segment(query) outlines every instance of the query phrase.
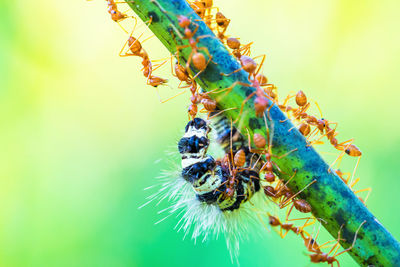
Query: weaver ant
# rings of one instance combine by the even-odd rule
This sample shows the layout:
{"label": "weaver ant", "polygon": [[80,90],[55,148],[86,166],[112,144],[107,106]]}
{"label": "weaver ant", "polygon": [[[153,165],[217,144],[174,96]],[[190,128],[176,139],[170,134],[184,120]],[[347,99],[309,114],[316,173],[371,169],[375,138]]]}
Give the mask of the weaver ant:
{"label": "weaver ant", "polygon": [[[304,228],[313,224],[315,222],[309,222],[308,223],[309,219],[307,219],[303,226],[299,227],[292,225],[294,224],[282,223],[279,219],[279,218],[275,216],[269,215],[269,224],[274,227],[280,226],[280,234],[281,238],[285,238],[287,234],[291,231],[297,235],[300,235],[304,240],[305,236],[305,235],[309,235],[308,233],[304,231]],[[285,233],[282,233],[284,229]]]}
{"label": "weaver ant", "polygon": [[257,153],[265,156],[265,162],[259,171],[265,171],[265,175],[264,177],[267,182],[271,183],[275,181],[275,174],[273,169],[274,165],[279,172],[280,170],[279,166],[273,161],[272,162],[272,157],[280,159],[297,150],[297,148],[292,150],[288,152],[283,155],[279,156],[272,154],[272,149],[273,127],[273,123],[270,129],[267,124],[265,114],[264,117],[264,121],[266,126],[267,132],[268,145],[266,149],[267,142],[265,138],[261,134],[255,133],[253,137],[254,144],[256,145],[257,149],[251,149],[251,139],[248,131],[248,142],[249,150],[253,153]]}
{"label": "weaver ant", "polygon": [[[244,149],[240,149],[233,155],[233,146],[232,125],[231,121],[230,142],[230,153],[226,154],[221,163],[221,166],[229,170],[229,177],[221,186],[226,183],[226,187],[224,192],[224,196],[228,198],[234,197],[238,183],[251,183],[250,187],[246,187],[246,191],[242,195],[238,195],[235,197],[241,196],[245,197],[244,201],[250,198],[254,191],[254,183],[253,179],[259,180],[258,174],[255,170],[254,166],[256,166],[257,162],[252,166],[252,162],[247,162],[246,153]],[[237,175],[241,174],[240,179]],[[248,181],[243,180],[248,178]]]}
{"label": "weaver ant", "polygon": [[[340,264],[337,258],[339,256],[349,251],[354,247],[357,237],[358,233],[362,226],[367,221],[363,221],[357,229],[354,235],[354,238],[352,243],[351,246],[344,250],[340,252],[337,251],[341,248],[340,247],[339,241],[341,240],[341,228],[338,233],[338,237],[335,244],[328,253],[325,253],[320,250],[323,246],[331,242],[332,241],[329,241],[322,245],[318,246],[318,245],[314,245],[314,243],[316,244],[315,239],[311,239],[314,241],[312,245],[310,246],[306,246],[309,251],[313,253],[309,255],[311,262],[316,263],[320,263],[325,262],[329,264],[333,267],[333,263],[336,262],[338,266],[339,267],[340,267]],[[333,253],[332,257],[330,254]]]}
{"label": "weaver ant", "polygon": [[[190,55],[189,53],[188,59],[186,63],[186,69],[188,73],[190,68],[190,63],[192,63],[195,68],[200,71],[191,79],[194,79],[205,70],[210,61],[211,61],[212,57],[207,48],[205,47],[196,47],[200,39],[210,37],[209,35],[199,36],[195,39],[193,38],[197,31],[199,27],[199,25],[195,23],[192,23],[190,19],[186,16],[180,15],[178,18],[178,23],[180,27],[184,29],[184,35],[183,39],[187,39],[189,41],[189,45],[176,46],[177,51],[190,47],[192,49]],[[207,61],[204,54],[199,52],[199,50],[204,50],[209,58]],[[192,24],[196,26],[193,31],[188,27]]]}

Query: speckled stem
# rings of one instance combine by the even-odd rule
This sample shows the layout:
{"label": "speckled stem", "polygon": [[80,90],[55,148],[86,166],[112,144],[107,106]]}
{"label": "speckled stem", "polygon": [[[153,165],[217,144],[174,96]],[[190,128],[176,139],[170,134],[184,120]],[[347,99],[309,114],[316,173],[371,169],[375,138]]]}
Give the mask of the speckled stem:
{"label": "speckled stem", "polygon": [[[280,178],[287,180],[297,169],[296,175],[288,185],[296,193],[313,181],[317,181],[301,193],[301,197],[308,201],[312,207],[312,212],[315,217],[320,218],[324,221],[323,225],[333,237],[337,238],[341,225],[341,245],[346,249],[352,244],[356,230],[365,221],[358,233],[355,245],[349,252],[354,259],[361,265],[390,266],[400,266],[400,245],[370,212],[341,179],[332,172],[328,171],[329,166],[313,148],[307,145],[307,141],[296,128],[292,129],[293,124],[275,104],[270,110],[268,118],[268,126],[273,128],[273,155],[282,155],[294,149],[298,150],[282,158],[275,158],[274,160],[282,170]],[[157,37],[171,53],[176,53],[176,46],[189,44],[187,40],[182,39],[183,31],[178,24],[177,15],[185,15],[200,26],[195,36],[211,36],[199,39],[198,46],[207,48],[212,60],[206,69],[196,80],[201,87],[208,91],[218,88],[227,88],[237,81],[248,83],[248,73],[241,71],[229,76],[222,76],[221,73],[229,73],[241,67],[236,59],[232,57],[223,44],[216,38],[211,30],[205,25],[184,0],[138,0],[132,1],[126,0],[135,13],[145,22],[152,18],[152,22],[149,27]],[[256,117],[254,109],[254,97],[246,103],[242,116],[238,112],[244,99],[256,89],[242,86],[235,86],[231,92],[224,96],[225,92],[218,94],[209,94],[217,100],[220,109],[236,108],[223,113],[234,121],[240,116],[240,127],[244,133],[243,128],[247,128],[251,134],[258,133],[265,135],[266,127],[263,118]],[[191,48],[186,48],[180,51],[181,64],[185,64],[191,52]]]}

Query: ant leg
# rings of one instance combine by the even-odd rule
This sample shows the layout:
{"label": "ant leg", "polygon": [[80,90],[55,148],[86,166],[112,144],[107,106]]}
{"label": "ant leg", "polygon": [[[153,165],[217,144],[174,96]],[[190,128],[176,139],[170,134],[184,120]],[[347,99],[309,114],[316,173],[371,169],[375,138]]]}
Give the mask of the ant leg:
{"label": "ant leg", "polygon": [[[315,218],[311,217],[300,218],[290,219],[289,218],[290,215],[293,209],[294,205],[292,204],[291,208],[287,211],[287,215],[285,220],[287,221],[291,221],[306,220],[306,222],[302,227],[302,229],[315,223]],[[307,223],[310,219],[314,219],[313,220],[312,222],[307,224]]]}
{"label": "ant leg", "polygon": [[[259,72],[264,63],[266,55],[264,54],[262,55],[260,56],[262,56],[262,60],[258,67],[258,68],[254,75],[257,75]],[[254,59],[257,58],[256,56]],[[259,55],[258,57],[260,57]]]}
{"label": "ant leg", "polygon": [[238,117],[235,121],[236,122],[240,117],[243,112],[244,106],[247,101],[253,97],[256,93],[256,91],[253,92],[243,100],[241,106],[240,111]]}
{"label": "ant leg", "polygon": [[350,181],[351,184],[353,180],[354,179],[355,173],[359,164],[360,160],[361,160],[361,156],[359,156],[355,167],[354,168]]}
{"label": "ant leg", "polygon": [[295,94],[292,95],[288,94],[283,102],[283,104],[281,105],[286,106],[288,102],[291,98],[295,97]]}
{"label": "ant leg", "polygon": [[[185,91],[183,91],[181,92],[176,95],[169,98],[165,100],[161,100],[160,98],[160,103],[165,103],[172,99],[185,93]],[[158,90],[157,91],[158,93]]]}
{"label": "ant leg", "polygon": [[303,191],[314,183],[318,181],[315,179],[307,185],[302,189],[292,196],[282,203],[279,204],[279,206],[281,209],[289,205],[290,204],[289,202]]}
{"label": "ant leg", "polygon": [[243,70],[243,67],[242,67],[238,69],[237,69],[234,71],[228,74],[222,73],[221,71],[220,75],[227,76],[229,76],[242,70]]}
{"label": "ant leg", "polygon": [[294,149],[280,156],[272,155],[274,157],[278,159],[284,158],[285,157],[293,152],[297,151],[299,149],[297,148]]}
{"label": "ant leg", "polygon": [[[213,35],[203,35],[196,37],[196,43],[198,43],[200,39],[207,38],[211,38],[215,39],[217,38]],[[198,49],[203,48],[207,48],[205,47],[201,47]]]}
{"label": "ant leg", "polygon": [[[300,228],[302,232],[305,232],[303,229],[314,224],[316,219],[312,217],[308,217],[310,218],[307,218],[306,222],[304,223],[302,227],[300,227]],[[311,222],[307,222],[311,219],[313,220]]]}
{"label": "ant leg", "polygon": [[289,230],[285,229],[286,232],[282,235],[282,226],[280,230],[280,235],[283,240],[289,232]]}
{"label": "ant leg", "polygon": [[[293,117],[294,115],[293,121],[294,121],[300,118],[301,114],[305,112],[310,106],[308,102],[303,108],[299,108],[299,109],[295,111],[297,112],[293,112]],[[285,122],[290,119],[288,118],[284,119],[286,120],[280,120],[281,123]]]}
{"label": "ant leg", "polygon": [[[128,34],[128,31],[121,25],[119,21],[117,21],[117,23],[122,30],[126,33]],[[125,16],[124,20],[126,18]]]}
{"label": "ant leg", "polygon": [[156,70],[165,64],[168,60],[165,60],[165,61],[159,64],[157,64],[157,66],[151,70],[154,71]]}
{"label": "ant leg", "polygon": [[174,73],[173,62],[173,56],[171,53],[170,60],[171,58],[170,64],[170,68],[172,76],[176,77],[178,76]]}
{"label": "ant leg", "polygon": [[192,47],[189,45],[179,45],[181,46],[176,46],[177,51],[180,50],[184,49],[185,48]]}
{"label": "ant leg", "polygon": [[127,44],[128,44],[128,40],[127,39],[120,51],[119,54],[120,57],[135,56],[132,54],[128,54],[126,51],[124,55],[123,52],[124,51]]}
{"label": "ant leg", "polygon": [[366,223],[365,219],[360,225],[356,231],[354,237],[352,245],[348,248],[339,253],[333,255],[332,257],[336,258],[337,257],[342,254],[349,251],[354,247],[357,237],[358,233],[362,226],[362,225]]}
{"label": "ant leg", "polygon": [[[334,124],[335,126],[335,128],[334,129],[330,129],[327,133],[325,129],[325,133],[323,134],[317,139],[311,142],[311,144],[315,143],[317,142],[325,136],[326,136],[329,138],[327,139],[331,139],[327,136],[332,132],[335,132],[337,127],[338,123],[334,122],[335,123],[328,123],[330,124]],[[334,134],[334,136],[338,135],[336,134],[338,133]]]}
{"label": "ant leg", "polygon": [[151,35],[145,39],[141,42],[142,44],[146,41],[156,36],[153,34]]}
{"label": "ant leg", "polygon": [[313,101],[317,107],[317,109],[318,109],[320,114],[320,118],[323,118],[322,112],[320,107],[316,101]]}
{"label": "ant leg", "polygon": [[[250,51],[251,45],[254,43],[252,42],[251,42],[247,44],[240,48],[239,47],[239,52],[242,53],[243,55],[250,56]],[[243,53],[242,52],[243,50]]]}
{"label": "ant leg", "polygon": [[285,221],[290,221],[288,219],[290,215],[292,210],[293,210],[294,204],[292,204],[291,208],[288,210],[287,215]]}
{"label": "ant leg", "polygon": [[219,93],[226,91],[228,91],[225,95],[229,94],[233,89],[235,86],[240,85],[246,87],[251,87],[251,84],[244,83],[242,82],[237,81],[235,82],[230,86],[222,89],[219,89],[217,88],[213,90],[208,92]]}
{"label": "ant leg", "polygon": [[256,213],[256,214],[261,223],[268,232],[270,232],[270,228],[266,225],[260,214],[257,212]]}
{"label": "ant leg", "polygon": [[193,49],[192,49],[188,57],[188,59],[186,63],[186,70],[189,75],[190,72],[190,65],[194,51]]}
{"label": "ant leg", "polygon": [[345,151],[342,151],[341,153],[329,167],[328,170],[329,174],[331,172],[332,168],[340,159],[340,162],[343,157],[345,153]]}
{"label": "ant leg", "polygon": [[370,186],[369,188],[361,189],[353,192],[356,194],[359,194],[357,193],[368,191],[367,195],[364,201],[363,200],[364,205],[365,203],[369,197],[370,193],[371,193],[372,189]]}
{"label": "ant leg", "polygon": [[[338,144],[337,146],[341,148],[343,148],[338,150],[346,150],[352,143],[353,141],[354,143],[354,138],[352,138],[350,139],[345,141]],[[348,145],[345,147],[343,146]]]}

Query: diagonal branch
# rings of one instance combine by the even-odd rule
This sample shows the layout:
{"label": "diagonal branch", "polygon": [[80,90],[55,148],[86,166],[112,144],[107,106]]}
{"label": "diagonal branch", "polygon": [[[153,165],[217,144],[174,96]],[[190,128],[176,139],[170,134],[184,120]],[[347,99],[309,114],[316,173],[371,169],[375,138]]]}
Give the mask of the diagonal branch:
{"label": "diagonal branch", "polygon": [[[272,153],[276,155],[282,155],[296,149],[296,151],[275,160],[282,170],[281,179],[287,180],[295,170],[296,175],[288,185],[295,193],[299,191],[314,180],[318,181],[309,186],[300,194],[312,207],[312,212],[314,216],[325,221],[323,225],[333,237],[337,238],[341,228],[341,244],[345,249],[352,245],[355,233],[361,224],[366,221],[358,233],[355,245],[349,252],[354,259],[361,265],[390,266],[400,266],[400,245],[394,238],[379,222],[339,177],[333,172],[328,171],[329,166],[313,148],[307,145],[307,141],[297,129],[289,130],[294,126],[276,105],[273,105],[268,114],[268,127],[274,128]],[[187,45],[188,41],[181,38],[184,34],[178,23],[177,16],[182,15],[189,17],[200,26],[195,36],[215,35],[201,20],[184,0],[159,0],[155,1],[147,0],[125,0],[143,21],[147,21],[152,17],[152,23],[148,26],[169,51],[174,54],[177,46]],[[235,82],[249,83],[248,78],[248,73],[240,71],[228,76],[222,76],[221,73],[230,73],[241,67],[235,58],[231,56],[224,46],[217,38],[209,37],[199,39],[198,46],[207,48],[213,60],[196,79],[204,90],[208,91],[218,88],[222,89],[230,86]],[[258,133],[263,135],[267,132],[264,119],[256,116],[254,109],[254,97],[245,104],[243,115],[238,113],[244,99],[256,89],[237,85],[230,93],[223,97],[226,92],[209,95],[218,100],[219,109],[238,108],[226,111],[225,115],[235,121],[239,116],[243,128],[247,128],[251,135]],[[185,64],[191,51],[190,47],[179,51],[181,63]]]}

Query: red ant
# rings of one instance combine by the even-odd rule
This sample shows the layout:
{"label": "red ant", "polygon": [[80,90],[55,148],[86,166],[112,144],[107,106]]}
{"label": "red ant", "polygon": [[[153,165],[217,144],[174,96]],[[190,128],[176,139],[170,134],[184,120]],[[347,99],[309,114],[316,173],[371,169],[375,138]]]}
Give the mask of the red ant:
{"label": "red ant", "polygon": [[127,18],[128,17],[127,15],[123,13],[118,10],[117,5],[114,0],[106,0],[109,8],[108,11],[108,12],[111,16],[111,19],[116,22],[119,22]]}
{"label": "red ant", "polygon": [[293,207],[300,212],[307,213],[311,212],[311,206],[306,200],[302,199],[293,199],[299,194],[309,186],[317,181],[314,180],[301,190],[295,194],[286,186],[294,176],[296,172],[294,174],[285,184],[281,184],[281,179],[275,187],[269,186],[265,186],[264,191],[265,195],[274,199],[279,200],[278,203],[279,208],[282,209],[286,207],[292,203],[291,207],[288,211],[286,217],[286,221],[292,221],[294,220],[309,219],[309,218],[288,219],[292,211]]}
{"label": "red ant", "polygon": [[[142,62],[143,68],[142,67],[143,74],[147,79],[146,83],[156,88],[161,85],[165,85],[168,81],[168,80],[154,75],[151,73],[167,62],[165,61],[154,68],[150,59],[149,58],[148,54],[144,49],[139,39],[143,34],[143,33],[137,38],[133,37],[132,35],[136,28],[137,24],[137,20],[135,18],[135,24],[129,37],[122,48],[119,54],[122,57],[133,56],[137,56],[142,58]],[[172,98],[165,100],[161,100],[157,89],[157,93],[162,104]],[[125,47],[128,46],[128,51],[124,53]],[[149,37],[142,42],[147,40],[152,37]],[[151,20],[147,23],[151,23]]]}
{"label": "red ant", "polygon": [[250,55],[250,46],[251,46],[253,42],[250,43],[243,46],[242,46],[240,42],[237,38],[229,37],[226,42],[228,47],[233,50],[232,53],[237,59],[239,59],[243,56],[241,55]]}
{"label": "red ant", "polygon": [[[278,205],[282,209],[292,204],[290,208],[287,213],[286,220],[289,221],[289,217],[293,209],[294,208],[300,212],[303,213],[308,213],[312,211],[311,205],[305,200],[303,199],[297,199],[296,197],[303,191],[308,187],[314,183],[318,181],[314,180],[311,182],[298,192],[295,195],[291,192],[286,194],[284,198]],[[290,219],[293,220],[300,220],[298,219]]]}
{"label": "red ant", "polygon": [[[211,61],[212,57],[206,47],[197,47],[197,44],[201,38],[212,37],[207,35],[203,36],[199,36],[195,39],[193,38],[199,27],[199,25],[191,22],[189,18],[185,16],[181,15],[178,18],[178,23],[180,27],[184,29],[184,36],[183,38],[189,40],[189,45],[178,46],[176,47],[177,51],[181,50],[188,47],[191,47],[191,52],[188,57],[186,65],[186,69],[188,73],[191,61],[194,67],[200,71],[191,79],[194,79],[205,70],[210,61]],[[207,62],[205,55],[199,52],[199,50],[204,50],[209,58]],[[196,26],[195,30],[191,31],[189,27],[192,24]]]}
{"label": "red ant", "polygon": [[[230,154],[226,154],[224,158],[221,163],[221,165],[229,170],[229,179],[222,184],[227,183],[226,188],[224,194],[227,198],[231,198],[235,195],[237,182],[238,182],[237,175],[242,172],[248,170],[253,170],[257,163],[257,161],[253,166],[250,162],[250,166],[244,167],[246,163],[246,152],[242,149],[238,150],[233,156],[233,143],[232,130],[230,132]],[[252,193],[251,189],[243,193],[246,194],[247,199],[251,197]],[[251,176],[250,179],[258,179],[260,178]],[[232,123],[230,127],[232,128]]]}
{"label": "red ant", "polygon": [[[340,264],[337,258],[339,256],[349,251],[354,247],[357,237],[358,233],[362,226],[367,221],[363,221],[357,229],[355,233],[353,241],[350,247],[349,247],[338,253],[338,251],[340,247],[339,241],[341,240],[341,229],[339,230],[338,235],[338,239],[336,240],[336,244],[332,247],[330,251],[327,253],[322,252],[320,248],[321,248],[332,241],[329,241],[322,245],[318,246],[313,238],[305,239],[305,243],[306,241],[312,241],[314,242],[310,245],[306,246],[309,251],[313,253],[309,255],[310,257],[311,262],[316,263],[320,263],[325,262],[329,264],[333,267],[333,263],[336,262],[338,266],[339,267],[340,267]],[[333,253],[332,257],[330,254]]]}
{"label": "red ant", "polygon": [[[265,59],[265,55],[262,55],[263,59],[259,66],[255,63],[254,59],[244,55],[241,55],[239,59],[242,67],[236,70],[229,74],[220,73],[221,75],[228,76],[243,69],[244,70],[249,73],[249,78],[250,84],[237,81],[230,86],[221,90],[218,92],[227,91],[226,95],[237,85],[248,87],[253,87],[257,89],[246,97],[248,98],[242,101],[241,109],[239,114],[242,114],[245,103],[255,95],[254,106],[256,113],[257,117],[262,117],[265,111],[268,107],[272,108],[272,104],[268,101],[275,102],[277,95],[275,94],[272,96],[268,94],[275,87],[271,84],[266,84],[267,78],[263,75],[259,73],[262,65]],[[272,87],[265,91],[262,87],[267,85]]]}
{"label": "red ant", "polygon": [[196,116],[197,112],[197,106],[199,103],[203,104],[205,110],[209,113],[215,110],[217,105],[217,102],[208,96],[209,92],[205,93],[201,93],[197,92],[197,85],[194,79],[190,89],[192,93],[191,102],[192,103],[189,107],[189,111],[188,109],[189,115],[191,115],[193,119]]}
{"label": "red ant", "polygon": [[[279,220],[279,218],[275,216],[269,215],[269,224],[274,227],[280,226],[280,234],[281,238],[285,238],[287,234],[291,231],[293,232],[297,235],[301,235],[304,240],[305,236],[305,235],[309,235],[308,233],[304,231],[304,228],[313,224],[315,222],[309,222],[308,223],[309,219],[307,219],[303,226],[299,227],[294,226],[293,224],[283,223]],[[283,235],[283,231],[284,229],[285,233]]]}
{"label": "red ant", "polygon": [[297,150],[297,148],[292,150],[287,153],[283,155],[279,156],[272,154],[272,148],[273,126],[269,129],[266,118],[264,114],[264,121],[266,126],[267,132],[268,145],[266,149],[265,147],[267,144],[266,140],[261,134],[255,133],[253,136],[253,140],[255,145],[258,149],[251,149],[251,139],[248,131],[248,142],[249,150],[253,153],[257,153],[265,155],[265,162],[262,167],[260,171],[265,171],[265,177],[264,177],[267,182],[271,183],[275,181],[275,175],[273,169],[274,165],[279,172],[280,170],[279,166],[273,161],[272,162],[272,157],[280,159]]}

